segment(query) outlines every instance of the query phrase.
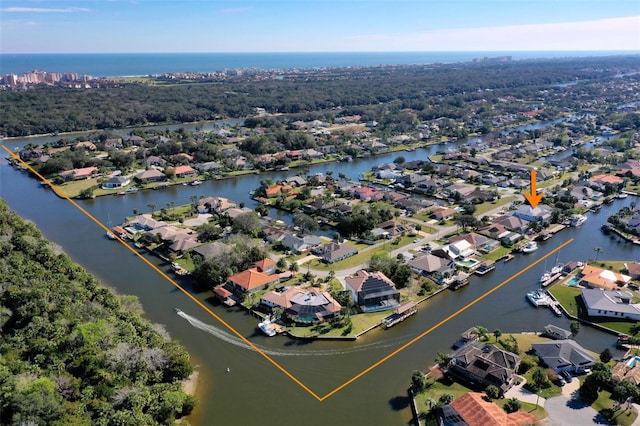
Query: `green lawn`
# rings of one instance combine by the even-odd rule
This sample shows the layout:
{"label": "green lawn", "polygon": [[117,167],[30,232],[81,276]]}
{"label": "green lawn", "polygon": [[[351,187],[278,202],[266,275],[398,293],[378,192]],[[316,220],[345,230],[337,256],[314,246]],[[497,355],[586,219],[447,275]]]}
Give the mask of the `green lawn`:
{"label": "green lawn", "polygon": [[574,316],[578,316],[578,303],[575,299],[581,294],[581,289],[567,286],[563,285],[556,285],[548,290],[564,308],[570,315]]}
{"label": "green lawn", "polygon": [[491,260],[495,261],[505,255],[511,252],[513,248],[503,247],[499,247],[499,248],[487,254],[481,256],[479,257],[483,260]]}
{"label": "green lawn", "polygon": [[607,418],[606,411],[611,409],[612,416],[608,419],[614,423],[612,424],[623,426],[628,426],[634,423],[638,415],[638,413],[634,410],[620,410],[612,411],[615,403],[611,398],[610,392],[606,391],[601,391],[598,398],[591,406],[593,408]]}
{"label": "green lawn", "polygon": [[[541,389],[539,393],[540,397],[545,398],[549,398],[561,395],[562,391],[561,387],[552,383],[549,387]],[[536,368],[531,368],[524,376],[528,383],[533,383],[532,375]]]}
{"label": "green lawn", "polygon": [[382,319],[390,315],[390,311],[379,312],[355,315],[351,316],[352,328],[350,332],[346,333],[345,327],[338,328],[334,328],[328,323],[311,326],[305,326],[297,325],[288,327],[288,331],[294,335],[302,337],[354,337],[358,334],[369,328],[379,324]]}

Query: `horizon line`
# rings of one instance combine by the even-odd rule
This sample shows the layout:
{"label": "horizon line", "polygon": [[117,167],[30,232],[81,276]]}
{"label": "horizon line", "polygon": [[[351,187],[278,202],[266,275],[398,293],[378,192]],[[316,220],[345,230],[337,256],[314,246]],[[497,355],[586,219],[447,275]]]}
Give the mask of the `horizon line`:
{"label": "horizon line", "polygon": [[328,51],[330,50],[307,51],[186,51],[163,51],[141,52],[119,52],[115,51],[101,52],[1,52],[0,55],[47,55],[45,54],[58,55],[109,54],[134,54],[138,55],[143,54],[320,54],[327,53],[331,54],[376,53],[384,54],[393,53],[517,53],[526,52],[557,53],[566,52],[570,53],[585,52],[601,52],[636,53],[640,54],[640,49],[574,49],[570,50],[562,49],[551,49],[547,50],[529,49],[523,49],[521,50],[378,50],[356,50],[350,51],[344,50]]}

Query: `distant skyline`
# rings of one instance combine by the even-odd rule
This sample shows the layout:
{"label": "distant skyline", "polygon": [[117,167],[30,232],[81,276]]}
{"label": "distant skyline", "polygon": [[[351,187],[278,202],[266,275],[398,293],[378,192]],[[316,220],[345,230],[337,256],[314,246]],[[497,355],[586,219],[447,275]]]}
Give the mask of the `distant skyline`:
{"label": "distant skyline", "polygon": [[228,1],[198,0],[163,1],[155,0],[68,0],[3,0],[0,4],[0,52],[5,53],[93,53],[234,52],[463,51],[580,51],[585,50],[640,51],[640,0],[297,0]]}

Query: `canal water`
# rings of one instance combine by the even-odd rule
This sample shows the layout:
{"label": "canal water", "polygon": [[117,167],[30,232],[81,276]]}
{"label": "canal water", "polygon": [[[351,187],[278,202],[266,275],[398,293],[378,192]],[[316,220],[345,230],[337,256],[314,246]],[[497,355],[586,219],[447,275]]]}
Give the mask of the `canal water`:
{"label": "canal water", "polygon": [[[191,418],[192,424],[254,424],[269,425],[297,423],[312,425],[328,423],[406,425],[411,415],[407,399],[407,389],[412,371],[432,365],[438,352],[447,352],[460,333],[474,325],[481,325],[491,330],[500,329],[503,333],[540,330],[549,322],[568,329],[571,321],[553,316],[550,310],[533,308],[525,299],[525,294],[535,288],[545,267],[540,263],[357,379],[353,378],[464,306],[568,240],[574,240],[559,252],[559,262],[595,258],[595,246],[604,249],[598,259],[640,260],[638,247],[601,232],[600,225],[621,207],[639,199],[628,196],[592,215],[582,227],[564,230],[540,246],[538,251],[498,265],[496,270],[483,277],[472,277],[471,284],[455,292],[443,292],[421,306],[417,315],[390,330],[376,330],[363,336],[356,342],[314,341],[294,341],[282,336],[267,339],[256,330],[256,319],[238,309],[215,305],[209,292],[196,293],[196,297],[211,308],[220,319],[213,318],[127,249],[104,237],[104,231],[66,200],[60,199],[25,173],[11,168],[3,158],[0,163],[0,196],[20,215],[36,223],[46,237],[60,246],[74,259],[118,292],[138,295],[150,321],[164,324],[171,335],[186,346],[200,370],[198,389],[200,404]],[[157,191],[143,191],[123,197],[104,197],[77,203],[100,221],[117,223],[137,209],[148,212],[147,204],[154,203],[159,208],[170,202],[189,203],[191,195],[222,196],[253,207],[249,192],[259,186],[259,180],[285,178],[287,173],[276,172],[219,181],[208,181],[197,187],[183,186]],[[443,147],[439,146],[408,152],[396,153],[345,163],[330,163],[311,167],[309,173],[333,171],[354,178],[377,163],[388,162],[401,155],[408,161],[422,159]],[[615,345],[614,336],[583,326],[575,340],[596,352]],[[271,360],[254,351],[226,327],[229,323],[242,335],[263,350]],[[154,257],[150,261],[166,271],[169,266]],[[345,383],[349,383],[336,392],[331,392]],[[188,281],[180,281],[188,288]]]}

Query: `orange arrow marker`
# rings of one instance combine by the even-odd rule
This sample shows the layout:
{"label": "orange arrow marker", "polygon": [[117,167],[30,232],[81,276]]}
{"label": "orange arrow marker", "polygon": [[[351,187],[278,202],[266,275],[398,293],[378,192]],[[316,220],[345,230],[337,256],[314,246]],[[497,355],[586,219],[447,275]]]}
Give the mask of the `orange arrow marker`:
{"label": "orange arrow marker", "polygon": [[543,196],[542,194],[537,194],[536,185],[536,170],[531,170],[531,190],[530,194],[526,194],[524,195],[527,200],[532,208],[536,208],[538,204],[541,200]]}

